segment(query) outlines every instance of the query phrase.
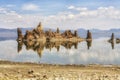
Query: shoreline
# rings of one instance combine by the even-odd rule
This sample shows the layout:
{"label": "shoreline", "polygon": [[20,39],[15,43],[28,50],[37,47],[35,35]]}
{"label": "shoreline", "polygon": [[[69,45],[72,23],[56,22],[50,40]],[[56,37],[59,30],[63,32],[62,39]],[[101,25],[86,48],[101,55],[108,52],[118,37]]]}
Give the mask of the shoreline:
{"label": "shoreline", "polygon": [[41,64],[36,63],[24,62],[17,62],[5,61],[1,61],[0,59],[0,80],[104,80],[102,79],[107,80],[120,80],[120,65],[105,65],[97,64],[81,65],[83,64],[79,65],[67,65],[51,64],[47,64],[39,63]]}
{"label": "shoreline", "polygon": [[81,67],[85,67],[88,66],[86,67],[91,66],[95,66],[108,67],[120,67],[120,65],[118,64],[55,64],[43,63],[29,62],[18,62],[5,60],[0,60],[0,64],[11,64],[15,65],[13,64],[26,65],[24,64],[31,65],[43,65],[56,66],[56,65],[59,66],[68,66]]}

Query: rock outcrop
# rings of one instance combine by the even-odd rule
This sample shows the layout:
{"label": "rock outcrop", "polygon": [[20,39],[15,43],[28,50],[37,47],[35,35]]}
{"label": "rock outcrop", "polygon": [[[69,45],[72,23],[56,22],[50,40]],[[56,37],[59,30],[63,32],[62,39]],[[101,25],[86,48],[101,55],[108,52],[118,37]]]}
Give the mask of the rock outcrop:
{"label": "rock outcrop", "polygon": [[78,34],[76,29],[74,32],[74,36],[77,37],[78,37]]}
{"label": "rock outcrop", "polygon": [[114,33],[112,33],[111,37],[108,41],[108,42],[113,43],[114,43]]}
{"label": "rock outcrop", "polygon": [[63,34],[62,32],[62,37],[65,38],[70,38],[75,37],[73,33],[72,34],[71,30],[66,30]]}
{"label": "rock outcrop", "polygon": [[114,49],[114,33],[112,33],[111,37],[108,41],[111,45],[112,49]]}
{"label": "rock outcrop", "polygon": [[92,40],[92,34],[88,29],[87,34],[86,40]]}
{"label": "rock outcrop", "polygon": [[23,39],[23,37],[22,32],[20,28],[17,28],[18,38],[17,39],[18,41],[22,41]]}
{"label": "rock outcrop", "polygon": [[120,43],[120,38],[116,38],[116,42],[117,44]]}
{"label": "rock outcrop", "polygon": [[[54,33],[52,30],[44,31],[42,26],[41,22],[40,22],[37,27],[37,28],[34,29],[30,31],[27,30],[24,36],[23,37],[22,32],[20,28],[17,29],[18,35],[18,40],[23,41],[44,41],[42,40],[47,41],[83,41],[84,39],[79,37],[77,32],[75,29],[74,34],[71,30],[67,30],[62,33],[61,34],[59,28],[57,28],[57,29]],[[92,39],[92,37],[91,32],[88,31],[87,35],[87,39]]]}
{"label": "rock outcrop", "polygon": [[59,28],[57,28],[56,33],[60,33]]}
{"label": "rock outcrop", "polygon": [[31,31],[29,31],[27,30],[25,35],[24,38],[26,41],[32,41],[34,38],[33,32]]}

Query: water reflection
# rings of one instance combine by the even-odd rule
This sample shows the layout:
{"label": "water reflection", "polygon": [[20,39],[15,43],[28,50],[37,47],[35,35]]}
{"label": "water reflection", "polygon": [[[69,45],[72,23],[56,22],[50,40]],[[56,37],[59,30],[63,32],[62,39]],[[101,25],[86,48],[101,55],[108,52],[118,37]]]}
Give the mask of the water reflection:
{"label": "water reflection", "polygon": [[112,49],[114,49],[114,44],[115,46],[114,41],[111,42],[109,42],[111,45]]}
{"label": "water reflection", "polygon": [[[61,42],[57,41],[59,42],[51,42],[37,41],[23,41],[25,42],[18,41],[18,53],[22,50],[23,42],[26,47],[26,50],[32,50],[38,53],[39,57],[43,56],[42,55],[43,50],[45,49],[49,49],[51,51],[52,48],[54,48],[59,52],[61,46],[65,47],[64,48],[69,50],[73,47],[75,48],[73,49],[78,49],[78,43],[81,43],[79,42],[68,42],[70,41]],[[92,41],[86,41],[87,45],[87,47],[89,50],[92,44]]]}
{"label": "water reflection", "polygon": [[111,37],[108,41],[111,45],[112,49],[114,49],[114,33],[112,33]]}
{"label": "water reflection", "polygon": [[120,42],[120,38],[116,38],[116,44],[119,44]]}
{"label": "water reflection", "polygon": [[[98,38],[100,39],[96,39],[92,40],[91,44],[87,42],[83,41],[83,42],[74,43],[66,42],[47,42],[47,43],[40,41],[42,42],[34,42],[24,43],[26,42],[20,43],[22,42],[17,43],[17,42],[12,40],[4,41],[0,41],[0,58],[1,60],[5,60],[21,62],[34,62],[38,63],[38,62],[42,63],[55,64],[120,64],[120,49],[120,44],[116,44],[115,40],[114,43],[114,49],[111,49],[111,44],[106,41],[110,38]],[[38,52],[39,54],[39,55],[37,54]],[[40,55],[41,57],[41,58],[39,57]],[[19,55],[18,53],[19,51]],[[73,46],[70,46],[71,45]],[[27,49],[29,50],[26,50]]]}
{"label": "water reflection", "polygon": [[22,50],[23,42],[18,42],[18,44],[17,49],[18,53]]}
{"label": "water reflection", "polygon": [[113,50],[114,48],[114,43],[115,42],[111,43],[111,46]]}
{"label": "water reflection", "polygon": [[92,45],[92,41],[86,41],[87,43],[87,49],[89,50]]}

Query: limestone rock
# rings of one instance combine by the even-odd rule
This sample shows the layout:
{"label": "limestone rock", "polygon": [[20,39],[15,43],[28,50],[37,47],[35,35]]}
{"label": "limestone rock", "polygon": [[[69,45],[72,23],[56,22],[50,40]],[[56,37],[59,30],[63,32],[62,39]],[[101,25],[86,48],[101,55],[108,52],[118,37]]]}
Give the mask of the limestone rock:
{"label": "limestone rock", "polygon": [[87,39],[92,39],[92,34],[88,29],[87,34],[86,40]]}
{"label": "limestone rock", "polygon": [[59,28],[57,28],[56,32],[59,33],[60,33]]}
{"label": "limestone rock", "polygon": [[17,39],[18,41],[22,41],[23,37],[22,32],[20,28],[17,28],[18,38]]}
{"label": "limestone rock", "polygon": [[63,38],[71,38],[75,35],[70,31],[72,30],[67,30],[63,33],[62,34]]}
{"label": "limestone rock", "polygon": [[112,33],[111,38],[111,40],[114,40],[114,33]]}
{"label": "limestone rock", "polygon": [[37,28],[34,29],[30,31],[27,30],[23,38],[22,31],[18,28],[17,32],[18,30],[18,40],[19,40],[23,41],[21,40],[28,41],[34,41],[43,40],[47,41],[54,40],[62,40],[60,41],[65,40],[63,41],[68,40],[74,38],[74,39],[78,39],[79,41],[78,37],[79,39],[77,31],[74,31],[74,34],[71,30],[67,30],[62,33],[61,34],[58,27],[57,30],[55,32],[50,29],[50,30],[44,32],[42,27],[41,22],[40,22],[37,27]]}
{"label": "limestone rock", "polygon": [[112,33],[111,37],[108,41],[108,42],[113,43],[114,43],[114,33]]}
{"label": "limestone rock", "polygon": [[27,30],[25,35],[24,38],[25,39],[28,41],[29,39],[29,41],[34,39],[33,33],[32,32]]}
{"label": "limestone rock", "polygon": [[78,37],[78,34],[76,30],[74,32],[74,36],[77,37]]}
{"label": "limestone rock", "polygon": [[116,38],[116,42],[117,44],[120,43],[120,38]]}
{"label": "limestone rock", "polygon": [[40,22],[37,27],[37,29],[39,32],[44,30],[43,29],[41,22]]}

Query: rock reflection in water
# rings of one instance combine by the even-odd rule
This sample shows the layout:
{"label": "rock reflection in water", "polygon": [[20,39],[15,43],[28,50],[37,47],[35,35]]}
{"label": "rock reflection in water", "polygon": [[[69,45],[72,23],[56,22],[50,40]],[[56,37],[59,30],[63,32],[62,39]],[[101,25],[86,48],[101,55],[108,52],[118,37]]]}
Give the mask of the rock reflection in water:
{"label": "rock reflection in water", "polygon": [[[69,41],[63,42],[58,42],[60,41],[56,42],[52,42],[38,41],[23,41],[25,42],[18,41],[18,52],[20,52],[22,50],[23,42],[26,47],[26,50],[32,50],[38,53],[41,58],[42,54],[43,51],[45,49],[43,48],[48,49],[51,51],[52,48],[56,48],[58,52],[60,50],[60,46],[62,46],[67,49],[71,49],[73,46],[76,50],[78,47],[78,43],[80,42],[67,42]],[[92,43],[92,41],[87,41],[86,40],[88,49],[91,47]]]}
{"label": "rock reflection in water", "polygon": [[39,56],[41,57],[43,51],[45,46],[45,42],[43,41],[37,42],[39,41],[24,41],[24,43],[26,47],[27,50],[31,50],[30,49],[38,53]]}
{"label": "rock reflection in water", "polygon": [[114,42],[113,40],[113,42],[109,42],[111,45],[112,49],[114,49],[114,44],[115,46]]}
{"label": "rock reflection in water", "polygon": [[115,45],[114,41],[110,42],[108,41],[111,45],[111,46],[113,50]]}
{"label": "rock reflection in water", "polygon": [[87,43],[87,49],[89,50],[92,45],[92,41],[86,41]]}
{"label": "rock reflection in water", "polygon": [[111,45],[112,49],[114,49],[114,33],[112,33],[111,38],[107,41],[112,44]]}
{"label": "rock reflection in water", "polygon": [[23,42],[18,42],[18,44],[17,49],[18,53],[22,50]]}
{"label": "rock reflection in water", "polygon": [[111,46],[113,50],[114,48],[114,43],[115,42],[111,43]]}

